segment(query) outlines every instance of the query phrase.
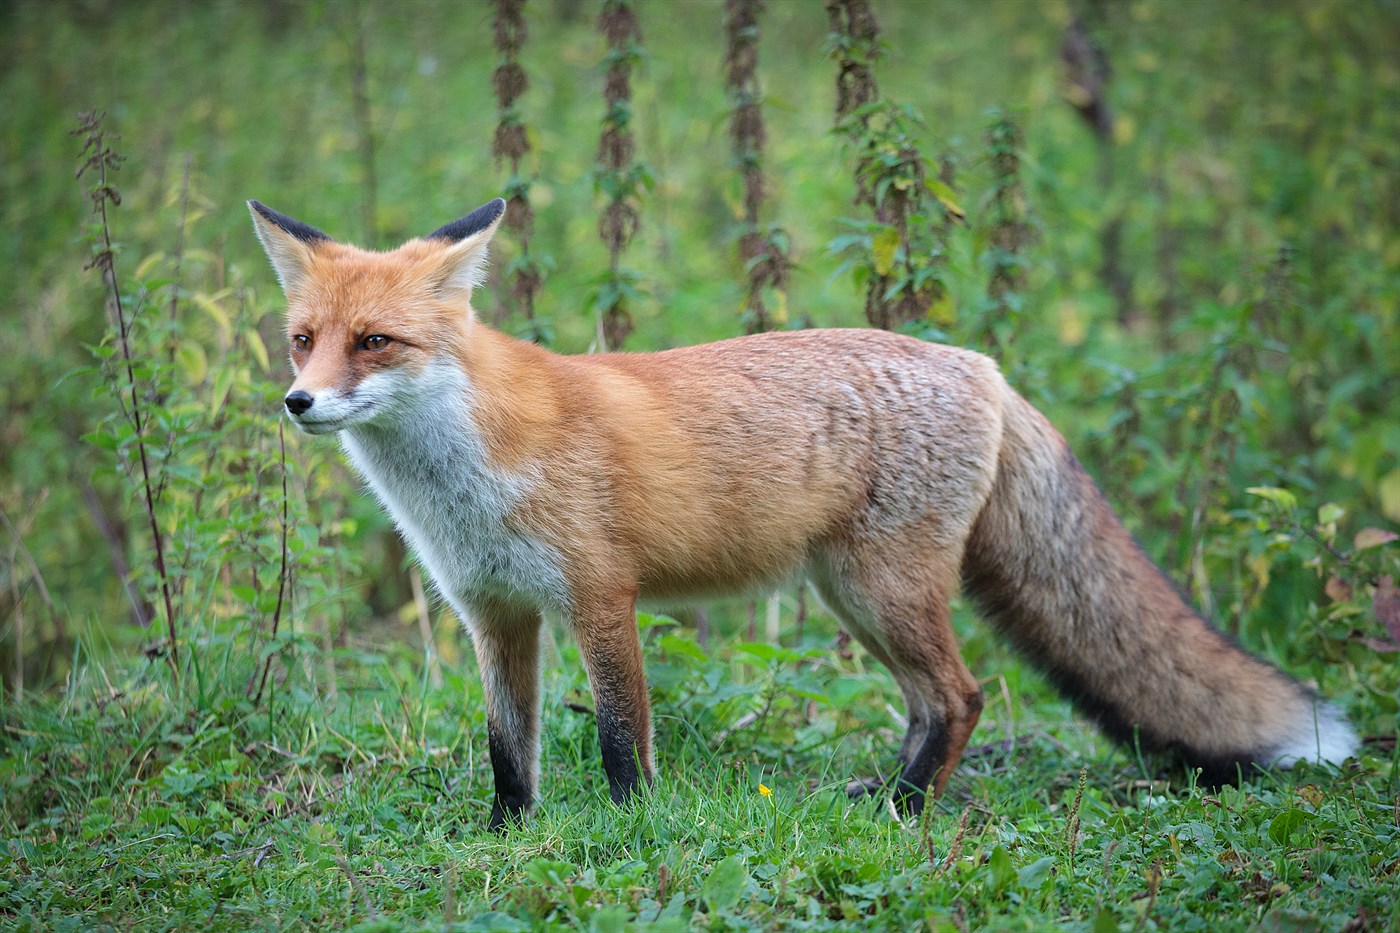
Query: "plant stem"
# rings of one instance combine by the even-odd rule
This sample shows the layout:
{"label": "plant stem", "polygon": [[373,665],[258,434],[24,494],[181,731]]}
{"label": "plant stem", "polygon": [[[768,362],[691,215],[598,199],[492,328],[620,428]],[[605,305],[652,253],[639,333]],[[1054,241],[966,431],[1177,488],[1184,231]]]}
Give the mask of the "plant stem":
{"label": "plant stem", "polygon": [[128,415],[133,425],[141,468],[143,502],[153,541],[156,567],[166,613],[171,665],[177,679],[179,675],[177,624],[165,559],[163,538],[156,518],[152,476],[146,449],[143,417],[129,341],[129,326],[115,269],[114,255],[107,207],[108,200],[119,205],[121,197],[108,185],[107,172],[109,164],[115,167],[119,157],[105,146],[101,125],[105,115],[92,112],[81,116],[78,133],[90,133],[87,145],[95,151],[79,172],[80,176],[88,167],[97,167],[100,182],[93,195],[94,207],[99,216],[101,249],[92,264],[101,269],[115,315],[131,400],[131,408]]}

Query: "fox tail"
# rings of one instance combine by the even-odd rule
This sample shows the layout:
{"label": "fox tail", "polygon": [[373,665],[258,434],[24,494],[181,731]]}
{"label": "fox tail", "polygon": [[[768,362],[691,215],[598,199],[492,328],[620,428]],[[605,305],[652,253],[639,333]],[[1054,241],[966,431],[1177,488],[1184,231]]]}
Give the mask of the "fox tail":
{"label": "fox tail", "polygon": [[1342,713],[1290,677],[1240,648],[1193,611],[1159,569],[1145,557],[1062,438],[1042,415],[1008,387],[1005,391],[1003,436],[994,488],[973,529],[963,563],[964,589],[992,622],[1115,740],[1178,755],[1213,784],[1229,781],[1260,766],[1285,766],[1300,760],[1340,762],[1355,751],[1358,739]]}

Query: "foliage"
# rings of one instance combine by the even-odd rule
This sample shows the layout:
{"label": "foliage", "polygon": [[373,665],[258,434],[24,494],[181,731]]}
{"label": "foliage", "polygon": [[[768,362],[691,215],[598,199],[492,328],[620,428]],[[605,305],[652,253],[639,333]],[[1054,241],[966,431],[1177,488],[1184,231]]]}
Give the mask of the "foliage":
{"label": "foliage", "polygon": [[992,184],[988,196],[987,224],[985,230],[987,247],[982,257],[988,271],[988,304],[984,309],[979,329],[983,336],[982,343],[995,349],[1004,366],[1014,367],[1016,360],[1011,359],[1028,315],[1022,295],[1026,281],[1026,250],[1033,242],[1035,230],[1027,218],[1028,210],[1021,174],[1024,146],[1020,128],[1006,112],[993,111],[987,135],[988,157],[992,174]]}
{"label": "foliage", "polygon": [[497,0],[494,22],[494,42],[500,54],[500,63],[491,77],[497,97],[499,118],[491,150],[498,162],[504,159],[510,163],[510,175],[505,187],[507,210],[504,226],[515,244],[516,255],[506,267],[511,302],[524,318],[524,337],[541,343],[548,333],[536,318],[534,306],[536,294],[543,284],[552,259],[531,252],[530,243],[534,225],[534,212],[529,200],[533,179],[522,172],[522,163],[531,150],[529,131],[516,101],[528,88],[528,76],[519,61],[520,52],[528,36],[528,29],[524,14],[524,0]]}
{"label": "foliage", "polygon": [[827,45],[838,64],[836,131],[855,156],[855,202],[869,207],[875,217],[871,223],[848,222],[860,232],[833,241],[829,247],[834,253],[856,249],[856,257],[848,264],[866,290],[865,316],[870,325],[887,329],[906,328],[930,320],[947,324],[946,289],[940,275],[946,250],[947,219],[962,214],[945,180],[928,183],[916,133],[923,123],[916,109],[880,97],[872,69],[879,55],[878,26],[868,0],[828,0],[826,5],[831,31]]}
{"label": "foliage", "polygon": [[1400,919],[1394,881],[1400,866],[1395,757],[1365,757],[1339,774],[1305,769],[1214,792],[1144,773],[1135,759],[1076,727],[1040,691],[991,691],[988,716],[1017,726],[1006,740],[975,748],[948,793],[915,824],[898,824],[884,804],[846,799],[844,780],[887,760],[895,726],[871,701],[893,687],[887,676],[821,650],[735,645],[733,662],[711,657],[664,620],[646,620],[648,667],[657,682],[657,753],[664,766],[654,790],[628,809],[609,803],[592,716],[560,701],[587,687],[574,648],[561,644],[562,666],[546,679],[544,798],[529,824],[502,837],[484,831],[491,790],[483,707],[474,670],[447,664],[443,688],[431,688],[408,651],[339,652],[340,699],[319,696],[292,670],[262,708],[235,694],[189,706],[159,661],[119,674],[82,655],[65,696],[29,702],[0,745],[0,912],[18,929],[139,925],[151,929],[344,928],[387,930],[752,929],[1132,929],[1388,929]]}
{"label": "foliage", "polygon": [[[1326,929],[1394,927],[1400,619],[1400,319],[1400,73],[1394,11],[1362,3],[944,4],[837,2],[860,15],[850,45],[813,4],[770,4],[750,52],[763,63],[763,189],[797,242],[823,243],[785,277],[790,324],[859,325],[874,280],[882,301],[915,294],[904,330],[1000,354],[1014,382],[1058,425],[1150,554],[1230,633],[1340,700],[1373,742],[1345,771],[1273,774],[1217,794],[1106,745],[961,609],[956,621],[989,705],[949,795],[916,827],[840,793],[846,779],[887,769],[900,732],[891,680],[816,612],[803,628],[790,593],[779,598],[782,647],[740,641],[744,606],[711,606],[716,637],[702,645],[667,618],[643,617],[663,776],[657,792],[629,811],[608,804],[580,663],[559,629],[547,678],[545,801],[536,821],[502,840],[483,834],[490,783],[478,680],[450,619],[415,588],[400,544],[329,445],[281,432],[280,300],[242,205],[252,195],[365,246],[397,243],[489,198],[492,140],[534,213],[528,249],[507,232],[493,293],[530,280],[528,335],[580,353],[621,306],[636,350],[730,337],[750,286],[727,249],[741,207],[727,160],[726,116],[758,90],[725,91],[720,4],[626,5],[648,37],[648,62],[620,24],[611,47],[573,2],[429,7],[374,3],[169,6],[95,1],[7,5],[0,13],[0,334],[10,350],[0,371],[0,668],[0,921],[3,925],[438,928],[837,928]],[[118,178],[75,180],[71,114],[98,107],[126,157]],[[847,100],[845,130],[832,134],[829,116],[878,58],[881,97]],[[622,205],[622,240],[596,237],[598,201]],[[614,91],[603,129],[617,145],[599,162],[598,115],[607,71]],[[845,218],[853,189],[871,197],[869,217]],[[788,235],[775,230],[764,247],[789,255]],[[94,185],[109,222],[89,220]]]}

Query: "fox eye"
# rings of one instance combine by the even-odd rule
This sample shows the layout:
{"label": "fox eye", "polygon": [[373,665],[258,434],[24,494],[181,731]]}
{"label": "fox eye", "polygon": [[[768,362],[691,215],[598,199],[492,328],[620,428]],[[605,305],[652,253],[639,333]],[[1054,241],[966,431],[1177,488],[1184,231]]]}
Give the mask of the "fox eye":
{"label": "fox eye", "polygon": [[362,349],[374,351],[381,350],[393,341],[390,337],[380,334],[377,334],[366,337],[361,344]]}
{"label": "fox eye", "polygon": [[298,334],[293,336],[291,341],[293,349],[299,352],[303,352],[309,350],[311,345],[311,339],[308,335],[302,334]]}

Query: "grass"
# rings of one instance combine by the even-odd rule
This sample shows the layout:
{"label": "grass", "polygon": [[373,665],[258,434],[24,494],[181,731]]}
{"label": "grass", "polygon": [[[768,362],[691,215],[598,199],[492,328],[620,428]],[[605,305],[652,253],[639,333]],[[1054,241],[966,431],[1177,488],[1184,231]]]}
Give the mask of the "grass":
{"label": "grass", "polygon": [[[237,663],[223,681],[177,687],[158,658],[127,671],[105,670],[83,657],[62,694],[5,707],[0,754],[0,923],[14,929],[692,929],[961,929],[1385,930],[1400,922],[1400,788],[1395,751],[1371,754],[1337,772],[1305,769],[1271,774],[1216,792],[1109,745],[1019,670],[990,682],[988,711],[946,796],[915,821],[901,823],[885,800],[849,801],[845,780],[877,772],[897,747],[898,725],[886,704],[898,695],[883,672],[819,647],[773,652],[732,642],[711,655],[663,622],[648,630],[648,666],[655,686],[659,778],[649,795],[623,809],[609,802],[576,651],[562,641],[546,681],[542,799],[528,824],[497,837],[485,830],[491,787],[479,686],[470,665],[445,665],[443,686],[432,688],[403,653],[340,652],[334,696],[287,669],[263,709],[243,699]],[[194,649],[194,664],[220,653],[207,644]],[[807,635],[813,646],[832,634],[820,624]]]}

